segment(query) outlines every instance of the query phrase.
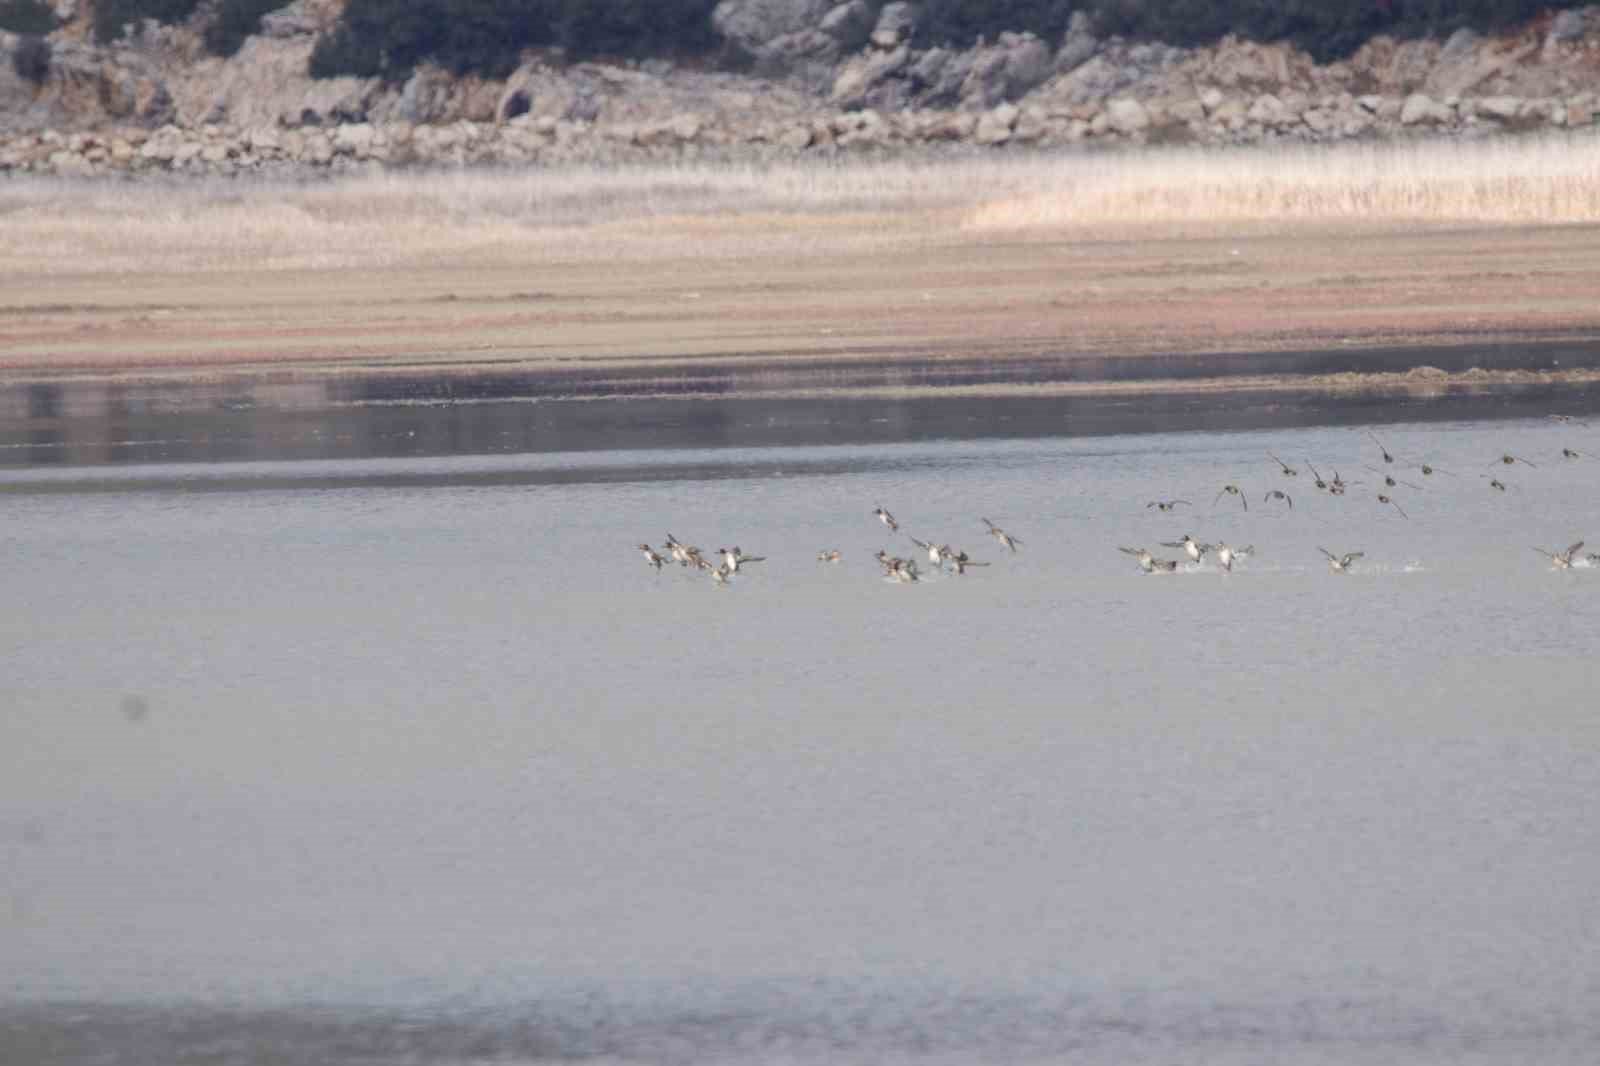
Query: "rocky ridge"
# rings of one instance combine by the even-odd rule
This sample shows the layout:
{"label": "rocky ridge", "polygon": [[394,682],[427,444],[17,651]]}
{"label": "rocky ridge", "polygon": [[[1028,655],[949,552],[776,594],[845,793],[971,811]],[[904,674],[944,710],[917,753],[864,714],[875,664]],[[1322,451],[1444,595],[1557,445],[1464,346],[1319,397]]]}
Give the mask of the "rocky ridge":
{"label": "rocky ridge", "polygon": [[692,69],[663,62],[566,64],[551,55],[533,56],[507,80],[485,80],[423,67],[400,86],[355,77],[314,81],[304,74],[314,39],[338,18],[340,0],[298,0],[264,19],[262,31],[229,60],[204,55],[195,27],[147,27],[109,48],[89,44],[82,17],[53,36],[48,68],[37,84],[21,76],[12,60],[25,41],[0,32],[0,173],[91,174],[334,172],[364,168],[728,158],[750,160],[827,154],[985,151],[1010,146],[1216,145],[1373,139],[1427,134],[1472,137],[1531,130],[1588,128],[1600,117],[1600,6],[1568,11],[1495,38],[1460,30],[1445,41],[1375,38],[1345,61],[1320,65],[1292,46],[1229,40],[1195,50],[1095,37],[1081,18],[1056,42],[1010,32],[967,49],[914,47],[915,5],[864,0],[723,0],[713,17],[741,71]]}

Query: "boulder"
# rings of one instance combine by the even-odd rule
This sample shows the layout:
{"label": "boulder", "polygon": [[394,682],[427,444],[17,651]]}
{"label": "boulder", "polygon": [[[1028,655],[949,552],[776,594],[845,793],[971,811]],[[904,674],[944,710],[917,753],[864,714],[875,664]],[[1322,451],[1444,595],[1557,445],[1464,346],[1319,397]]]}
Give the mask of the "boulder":
{"label": "boulder", "polygon": [[1030,34],[1002,33],[994,45],[977,47],[971,51],[967,71],[958,91],[962,104],[976,110],[991,107],[1003,101],[1016,99],[1040,84],[1051,75],[1052,61],[1049,51],[1039,39]]}
{"label": "boulder", "polygon": [[1011,138],[1013,126],[1019,117],[1019,109],[1014,105],[1007,103],[994,108],[982,114],[977,120],[972,139],[979,145],[991,146],[1004,143]]}
{"label": "boulder", "polygon": [[855,51],[867,43],[876,24],[879,14],[878,6],[865,0],[848,0],[832,8],[818,24],[817,30],[826,35],[844,52]]}
{"label": "boulder", "polygon": [[712,25],[723,38],[753,55],[760,55],[768,43],[786,34],[816,27],[834,5],[833,0],[721,0],[712,11]]}
{"label": "boulder", "polygon": [[1402,124],[1408,126],[1423,124],[1440,125],[1449,123],[1455,117],[1452,110],[1423,93],[1417,92],[1407,96],[1401,108],[1399,117]]}
{"label": "boulder", "polygon": [[789,127],[779,134],[775,142],[789,151],[800,151],[810,147],[813,141],[813,131],[807,126],[800,123]]}
{"label": "boulder", "polygon": [[1567,9],[1561,11],[1552,19],[1547,36],[1547,42],[1556,43],[1568,43],[1581,39],[1586,33],[1586,9]]}
{"label": "boulder", "polygon": [[360,158],[366,158],[370,154],[375,138],[375,128],[367,123],[355,123],[338,126],[334,132],[333,144],[336,153],[350,155]]}
{"label": "boulder", "polygon": [[923,139],[937,141],[959,141],[966,140],[974,136],[979,120],[978,116],[968,112],[949,112],[924,126]]}
{"label": "boulder", "polygon": [[1474,106],[1475,113],[1479,116],[1502,122],[1514,121],[1518,116],[1522,105],[1521,99],[1511,96],[1496,96],[1478,99]]}
{"label": "boulder", "polygon": [[258,31],[261,36],[278,39],[314,36],[330,30],[337,21],[342,11],[342,5],[324,0],[295,0],[285,6],[261,16]]}
{"label": "boulder", "polygon": [[901,43],[910,39],[914,33],[919,12],[916,5],[902,0],[883,5],[870,36],[871,44],[883,49],[894,49]]}
{"label": "boulder", "polygon": [[1057,73],[1068,73],[1092,58],[1101,45],[1093,33],[1091,20],[1085,11],[1077,10],[1072,13],[1062,42],[1054,57],[1054,68]]}
{"label": "boulder", "polygon": [[1279,97],[1269,92],[1258,96],[1252,103],[1245,116],[1251,122],[1271,128],[1277,128],[1288,124],[1295,118]]}
{"label": "boulder", "polygon": [[853,108],[864,107],[868,96],[879,83],[902,70],[910,60],[910,47],[903,45],[890,52],[868,51],[858,55],[845,64],[834,81],[830,94],[831,101],[840,107]]}
{"label": "boulder", "polygon": [[1126,135],[1141,132],[1150,126],[1151,120],[1148,111],[1139,101],[1129,98],[1116,98],[1107,102],[1105,110],[1108,126],[1112,131]]}

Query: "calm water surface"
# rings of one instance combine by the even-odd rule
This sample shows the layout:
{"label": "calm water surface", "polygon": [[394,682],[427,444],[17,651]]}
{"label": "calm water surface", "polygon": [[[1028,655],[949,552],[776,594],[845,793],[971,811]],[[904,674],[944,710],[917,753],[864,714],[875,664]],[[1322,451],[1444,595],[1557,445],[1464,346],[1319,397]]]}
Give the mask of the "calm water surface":
{"label": "calm water surface", "polygon": [[[1530,420],[1383,426],[1383,444],[1411,467],[1392,494],[1410,517],[1377,503],[1379,448],[1357,428],[420,459],[7,470],[1,529],[0,1062],[937,1061],[1254,1063],[1593,1062],[1600,1053],[1600,705],[1596,695],[1600,567],[1558,572],[1529,548],[1600,539],[1600,460],[1562,460],[1562,446],[1600,454],[1600,427]],[[871,517],[880,502],[914,535],[962,546],[991,567],[902,587],[880,580],[871,552],[913,550]],[[1206,567],[1149,578],[1115,549],[1184,535],[1257,547],[1231,577]],[[767,557],[725,589],[675,566],[654,574],[633,548],[667,535]],[[1305,458],[1360,484],[1339,500],[1312,488]],[[1350,577],[1330,575],[1316,546],[1367,553]],[[1015,556],[984,536],[983,515],[1023,539]],[[1175,516],[1145,508],[1158,495],[1196,501]],[[1244,486],[1251,509],[1212,496],[1228,481]],[[1539,465],[1490,466],[1505,451]],[[1303,468],[1287,480],[1266,452]],[[1261,499],[1281,486],[1295,508]]]}

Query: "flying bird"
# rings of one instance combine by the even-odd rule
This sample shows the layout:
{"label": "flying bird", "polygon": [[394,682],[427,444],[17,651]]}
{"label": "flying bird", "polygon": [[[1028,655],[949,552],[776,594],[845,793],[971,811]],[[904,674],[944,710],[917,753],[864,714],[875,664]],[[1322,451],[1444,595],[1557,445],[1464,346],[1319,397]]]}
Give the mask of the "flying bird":
{"label": "flying bird", "polygon": [[1391,464],[1395,462],[1394,456],[1390,454],[1378,440],[1375,435],[1369,431],[1368,436],[1379,446],[1382,457],[1385,464]]}
{"label": "flying bird", "polygon": [[1353,552],[1338,556],[1319,546],[1318,550],[1328,558],[1330,571],[1337,573],[1346,573],[1353,563],[1364,556],[1364,552]]}
{"label": "flying bird", "polygon": [[1377,497],[1378,502],[1394,507],[1400,513],[1403,519],[1409,517],[1401,506],[1390,497],[1380,493]]}
{"label": "flying bird", "polygon": [[1385,472],[1369,466],[1366,468],[1382,475],[1386,486],[1391,488],[1402,485],[1419,491],[1422,487],[1413,483],[1400,480]]}
{"label": "flying bird", "polygon": [[1176,499],[1172,500],[1158,500],[1147,502],[1147,509],[1153,507],[1158,509],[1163,512],[1169,512],[1179,505],[1192,505],[1191,502],[1183,499]]}
{"label": "flying bird", "polygon": [[893,532],[898,531],[899,527],[898,523],[891,513],[880,506],[874,510],[875,516],[887,527]]}
{"label": "flying bird", "polygon": [[1019,545],[1023,543],[1020,539],[1010,535],[986,518],[980,519],[988,528],[990,535],[1014,553]]}
{"label": "flying bird", "polygon": [[1248,556],[1253,553],[1253,546],[1247,546],[1240,548],[1233,548],[1220,541],[1216,548],[1216,553],[1219,563],[1226,572],[1231,573],[1234,561]]}
{"label": "flying bird", "polygon": [[1293,502],[1291,497],[1286,493],[1281,490],[1274,489],[1268,492],[1263,499],[1263,503],[1273,499],[1283,500],[1287,503],[1290,509],[1293,509]]}
{"label": "flying bird", "polygon": [[1177,542],[1161,542],[1163,546],[1183,549],[1193,562],[1200,562],[1205,554],[1212,549],[1212,545],[1199,543],[1191,535],[1186,534],[1184,538]]}
{"label": "flying bird", "polygon": [[1284,476],[1290,477],[1294,477],[1298,475],[1298,471],[1287,464],[1271,452],[1266,453],[1279,465]]}
{"label": "flying bird", "polygon": [[1559,552],[1553,552],[1540,548],[1532,549],[1551,559],[1554,569],[1570,569],[1575,557],[1584,546],[1584,542],[1580,540],[1563,551]]}
{"label": "flying bird", "polygon": [[1247,499],[1237,485],[1231,484],[1227,484],[1222,488],[1214,499],[1213,506],[1225,495],[1231,495],[1239,498],[1245,511],[1248,511],[1248,506]]}

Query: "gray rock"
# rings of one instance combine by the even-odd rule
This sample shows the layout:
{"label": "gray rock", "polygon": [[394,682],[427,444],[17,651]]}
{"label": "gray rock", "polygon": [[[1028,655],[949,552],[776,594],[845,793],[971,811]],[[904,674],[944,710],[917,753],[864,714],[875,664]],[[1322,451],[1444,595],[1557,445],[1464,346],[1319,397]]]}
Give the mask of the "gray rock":
{"label": "gray rock", "polygon": [[777,143],[782,147],[791,151],[800,151],[810,147],[813,141],[813,132],[807,125],[796,125],[786,128],[777,138]]}
{"label": "gray rock", "polygon": [[908,69],[907,75],[918,89],[928,88],[939,83],[942,73],[949,63],[953,55],[952,51],[945,48],[937,47],[922,53]]}
{"label": "gray rock", "polygon": [[837,5],[825,15],[816,28],[828,36],[845,52],[852,52],[866,44],[875,26],[878,14],[876,5],[865,0],[848,0]]}
{"label": "gray rock", "polygon": [[375,128],[368,123],[342,124],[334,132],[333,144],[335,152],[363,158],[369,155],[375,138]]}
{"label": "gray rock", "polygon": [[1044,43],[1032,34],[1015,34],[1003,33],[1000,37],[999,47],[1003,48],[1006,54],[1005,69],[1006,97],[1013,99],[1022,95],[1041,84],[1053,74],[1053,57]]}
{"label": "gray rock", "polygon": [[989,108],[1005,100],[1016,99],[1043,82],[1051,75],[1052,61],[1049,51],[1039,39],[1030,34],[1003,33],[994,45],[977,47],[969,53],[971,59],[959,91],[963,105],[975,109]]}
{"label": "gray rock", "polygon": [[972,137],[979,121],[977,116],[966,112],[950,112],[929,124],[923,130],[923,138],[927,140],[940,141],[961,141]]}
{"label": "gray rock", "polygon": [[919,11],[917,5],[901,0],[884,5],[880,12],[876,24],[871,33],[871,42],[879,48],[892,49],[912,36],[915,30]]}
{"label": "gray rock", "polygon": [[1056,73],[1069,73],[1093,57],[1101,44],[1091,30],[1091,22],[1086,12],[1079,10],[1073,12],[1061,45],[1055,56],[1054,65]]}
{"label": "gray rock", "polygon": [[1586,31],[1585,10],[1566,9],[1558,13],[1552,21],[1547,37],[1548,42],[1568,43],[1582,38]]}
{"label": "gray rock", "polygon": [[910,57],[910,47],[903,45],[891,52],[869,51],[856,56],[843,67],[834,82],[830,95],[831,102],[841,107],[858,108],[865,105],[867,95],[885,79],[898,72],[907,65]]}
{"label": "gray rock", "polygon": [[783,35],[816,27],[834,4],[835,0],[721,0],[712,12],[712,25],[722,37],[758,56],[768,43]]}
{"label": "gray rock", "polygon": [[1104,112],[1110,129],[1121,134],[1133,134],[1144,130],[1150,126],[1150,115],[1142,103],[1130,98],[1115,98],[1107,102]]}
{"label": "gray rock", "polygon": [[1268,93],[1258,96],[1248,109],[1245,117],[1251,122],[1261,125],[1275,128],[1286,124],[1292,120],[1289,110],[1277,96]]}
{"label": "gray rock", "polygon": [[337,18],[338,10],[332,9],[325,3],[320,4],[313,0],[297,0],[281,8],[261,16],[259,33],[265,37],[276,39],[287,39],[315,35],[329,28]]}
{"label": "gray rock", "polygon": [[1440,125],[1448,123],[1453,117],[1453,111],[1423,93],[1414,93],[1407,96],[1401,108],[1399,117],[1402,124],[1408,126],[1422,124]]}
{"label": "gray rock", "polygon": [[1523,102],[1518,98],[1510,96],[1495,96],[1479,99],[1475,105],[1475,113],[1481,117],[1485,117],[1501,122],[1511,121],[1518,118]]}
{"label": "gray rock", "polygon": [[1440,52],[1437,61],[1441,64],[1448,64],[1460,62],[1464,60],[1475,60],[1477,49],[1482,39],[1478,33],[1469,27],[1462,27],[1450,35]]}
{"label": "gray rock", "polygon": [[1011,139],[1013,126],[1019,117],[1019,109],[1013,104],[1003,104],[984,113],[978,118],[973,135],[973,140],[978,144],[988,146],[1001,144]]}

